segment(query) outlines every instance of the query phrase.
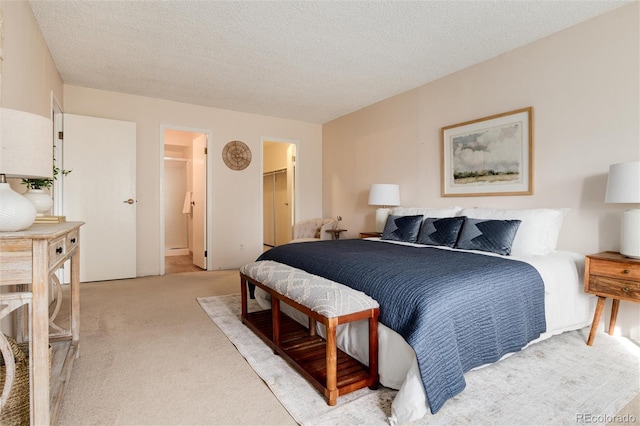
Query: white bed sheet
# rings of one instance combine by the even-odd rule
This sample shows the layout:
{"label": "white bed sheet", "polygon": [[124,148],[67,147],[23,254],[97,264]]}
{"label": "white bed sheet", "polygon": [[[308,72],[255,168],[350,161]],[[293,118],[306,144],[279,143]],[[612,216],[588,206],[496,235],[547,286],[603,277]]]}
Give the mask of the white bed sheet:
{"label": "white bed sheet", "polygon": [[[581,328],[590,323],[596,298],[583,292],[584,256],[573,252],[555,251],[543,256],[512,256],[507,258],[526,262],[534,266],[541,276],[545,286],[545,304],[546,332],[528,345],[530,345],[560,333]],[[378,330],[379,347],[378,356],[380,382],[383,386],[399,390],[392,404],[392,414],[389,420],[390,424],[406,423],[419,419],[429,412],[429,408],[414,351],[399,334],[380,323]],[[366,364],[368,360],[368,325],[366,320],[339,326],[337,332],[337,340],[339,348],[353,357]],[[281,310],[305,326],[308,324],[306,316],[282,303]],[[270,302],[268,294],[256,287],[256,298],[262,309],[270,309]],[[387,243],[420,246],[416,244],[380,240],[379,238],[369,238],[372,240]],[[318,332],[324,337],[324,326],[319,323]],[[486,252],[473,251],[477,253],[490,256],[500,256]],[[453,250],[445,247],[437,247],[444,250]]]}

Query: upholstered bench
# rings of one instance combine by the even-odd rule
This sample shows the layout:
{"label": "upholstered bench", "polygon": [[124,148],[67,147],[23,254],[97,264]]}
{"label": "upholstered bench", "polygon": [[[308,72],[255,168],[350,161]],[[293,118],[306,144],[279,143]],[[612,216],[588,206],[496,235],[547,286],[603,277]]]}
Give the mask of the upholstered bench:
{"label": "upholstered bench", "polygon": [[[284,358],[318,389],[325,395],[328,405],[335,405],[338,396],[366,387],[376,388],[379,380],[377,368],[378,346],[378,326],[379,306],[377,302],[362,292],[290,266],[271,261],[259,261],[245,265],[240,269],[242,309],[242,321]],[[341,324],[366,319],[369,323],[369,360],[368,367],[336,348],[336,327]],[[248,312],[247,303],[247,284],[257,285],[271,296],[271,310]],[[280,312],[280,301],[309,316],[308,329]],[[326,341],[316,334],[316,321],[324,324],[326,331]]]}

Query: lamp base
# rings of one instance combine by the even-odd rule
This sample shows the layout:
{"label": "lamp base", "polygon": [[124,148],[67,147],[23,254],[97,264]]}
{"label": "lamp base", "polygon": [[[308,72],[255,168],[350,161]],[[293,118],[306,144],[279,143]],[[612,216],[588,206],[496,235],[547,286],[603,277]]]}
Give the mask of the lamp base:
{"label": "lamp base", "polygon": [[8,232],[24,230],[29,227],[34,223],[36,215],[36,209],[32,203],[24,197],[11,189],[9,183],[0,183],[0,232]]}
{"label": "lamp base", "polygon": [[383,232],[386,224],[387,219],[391,212],[391,209],[387,208],[378,208],[376,211],[376,226],[375,228],[376,232]]}
{"label": "lamp base", "polygon": [[620,253],[625,256],[636,259],[640,259],[640,209],[630,209],[623,213],[621,225],[621,242]]}

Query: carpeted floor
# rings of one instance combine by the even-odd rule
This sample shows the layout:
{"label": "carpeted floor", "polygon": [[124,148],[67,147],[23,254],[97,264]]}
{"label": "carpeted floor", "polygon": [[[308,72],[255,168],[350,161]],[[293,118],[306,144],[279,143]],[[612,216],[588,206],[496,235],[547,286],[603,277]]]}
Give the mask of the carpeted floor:
{"label": "carpeted floor", "polygon": [[101,425],[296,425],[291,417],[220,330],[214,326],[195,300],[199,297],[240,292],[238,270],[225,271],[198,272],[81,284],[80,356],[76,361],[62,403],[59,424],[72,426]]}
{"label": "carpeted floor", "polygon": [[[619,419],[614,416],[627,416],[626,423],[637,424],[640,416],[636,409],[638,405],[627,405],[640,391],[640,349],[627,340],[599,333],[593,347],[585,345],[587,329],[562,334],[544,341],[489,367],[470,372],[465,375],[467,386],[463,392],[451,400],[435,415],[429,414],[414,424],[494,424],[498,425],[531,424],[606,424]],[[302,425],[375,424],[386,424],[395,391],[384,388],[374,391],[365,389],[340,397],[336,407],[328,407],[323,397],[246,327],[239,320],[239,294],[213,297],[199,298],[199,303],[212,320],[227,336],[293,417]]]}

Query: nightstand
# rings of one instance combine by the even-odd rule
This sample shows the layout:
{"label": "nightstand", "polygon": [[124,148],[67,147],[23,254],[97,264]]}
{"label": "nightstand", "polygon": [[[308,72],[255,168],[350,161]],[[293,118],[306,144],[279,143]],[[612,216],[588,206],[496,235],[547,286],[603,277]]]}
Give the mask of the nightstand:
{"label": "nightstand", "polygon": [[592,345],[605,302],[607,297],[612,299],[611,317],[609,328],[609,335],[613,334],[617,316],[620,299],[635,302],[640,302],[640,260],[626,257],[616,252],[604,252],[586,256],[584,286],[585,292],[594,294],[598,296],[598,300],[587,344]]}
{"label": "nightstand", "polygon": [[362,232],[359,234],[361,239],[364,238],[377,237],[381,237],[383,233],[379,232]]}
{"label": "nightstand", "polygon": [[332,234],[332,239],[336,240],[340,239],[340,233],[348,231],[345,229],[328,229],[330,230],[326,230],[326,232]]}

